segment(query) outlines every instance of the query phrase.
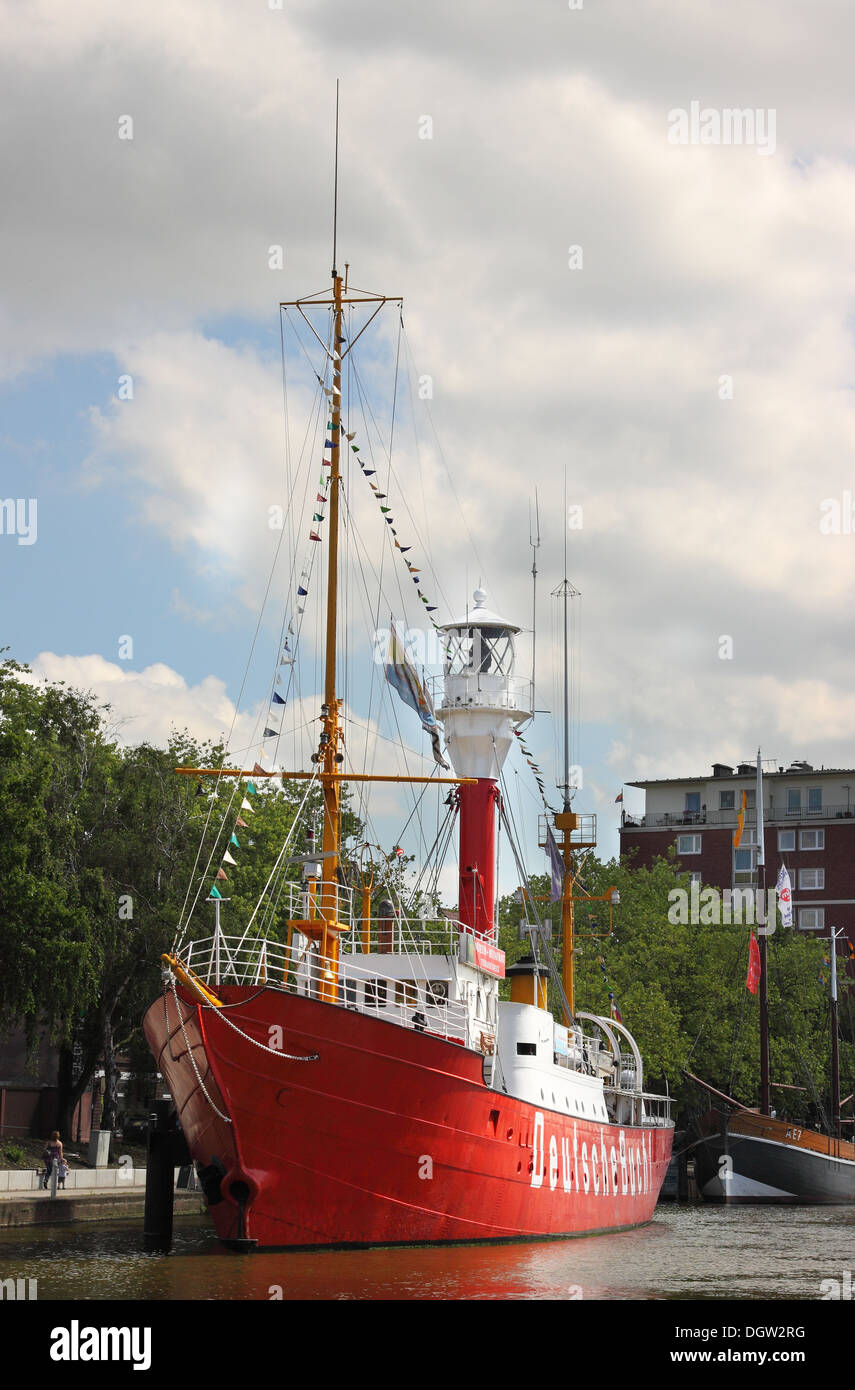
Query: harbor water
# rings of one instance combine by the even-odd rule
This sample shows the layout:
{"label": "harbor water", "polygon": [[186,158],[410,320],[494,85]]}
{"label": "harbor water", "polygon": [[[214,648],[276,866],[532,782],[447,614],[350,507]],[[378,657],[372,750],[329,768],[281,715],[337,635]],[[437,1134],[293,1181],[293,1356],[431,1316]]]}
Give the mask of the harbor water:
{"label": "harbor water", "polygon": [[852,1269],[855,1262],[855,1207],[730,1207],[661,1205],[649,1226],[621,1234],[526,1244],[442,1247],[406,1247],[342,1251],[235,1254],[222,1250],[205,1215],[176,1217],[173,1242],[168,1254],[145,1251],[140,1221],[0,1230],[0,1279],[36,1280],[38,1300],[399,1300],[827,1300],[831,1281],[838,1281],[844,1298],[852,1298]]}

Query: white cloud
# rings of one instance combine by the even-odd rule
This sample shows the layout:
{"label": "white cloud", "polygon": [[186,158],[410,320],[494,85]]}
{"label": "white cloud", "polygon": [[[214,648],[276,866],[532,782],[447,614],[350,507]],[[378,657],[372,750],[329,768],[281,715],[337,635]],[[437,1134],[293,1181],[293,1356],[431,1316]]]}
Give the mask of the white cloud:
{"label": "white cloud", "polygon": [[[1,3],[6,91],[19,120],[2,131],[10,285],[0,345],[10,375],[66,353],[108,353],[135,381],[135,399],[93,409],[88,481],[124,486],[137,515],[203,572],[226,578],[255,613],[277,544],[266,517],[286,489],[276,309],[279,297],[324,285],[329,267],[331,97],[335,72],[344,74],[339,247],[355,282],[405,294],[408,339],[436,391],[431,409],[453,477],[453,491],[420,414],[421,451],[401,432],[397,468],[434,594],[455,611],[481,577],[495,606],[520,623],[529,622],[528,503],[538,485],[544,526],[539,624],[544,639],[564,544],[564,493],[584,508],[585,528],[568,536],[569,575],[583,592],[583,714],[622,733],[609,761],[617,776],[685,771],[778,739],[792,756],[848,762],[853,537],[819,533],[820,501],[851,489],[855,171],[851,158],[850,7],[832,0],[822,25],[807,6],[761,0],[740,18],[738,45],[711,0],[612,7],[469,3],[405,9],[377,0],[351,12],[324,3],[271,9],[203,0],[131,6],[84,0],[70,14],[45,0]],[[691,103],[777,108],[777,153],[668,145],[667,111]],[[123,681],[99,672],[141,728],[169,729],[163,681],[145,672]],[[224,688],[213,675],[193,688],[171,687],[179,710],[198,704],[210,729],[232,718]],[[367,570],[380,554],[370,497],[353,500]],[[306,395],[292,395],[292,456],[299,457]],[[540,643],[541,688],[549,692],[560,656]],[[362,605],[354,553],[346,557],[356,631]],[[252,340],[235,346],[229,314],[260,326]],[[285,272],[267,269],[267,247],[285,245]],[[567,269],[568,245],[584,246],[584,271]],[[134,115],[134,141],[118,141],[116,120]],[[273,587],[276,603],[294,589],[282,568]],[[417,139],[421,114],[433,114],[434,140]],[[718,660],[721,635],[734,637],[734,660]],[[536,750],[550,741],[541,720],[530,740]],[[722,376],[733,376],[733,400],[718,398]],[[353,693],[356,716],[374,719]]]}

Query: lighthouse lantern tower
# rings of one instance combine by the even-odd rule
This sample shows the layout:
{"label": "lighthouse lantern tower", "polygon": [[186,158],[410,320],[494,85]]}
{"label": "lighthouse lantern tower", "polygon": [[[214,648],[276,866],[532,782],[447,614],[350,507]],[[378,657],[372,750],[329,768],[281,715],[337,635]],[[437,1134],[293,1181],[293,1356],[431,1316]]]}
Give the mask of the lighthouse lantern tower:
{"label": "lighthouse lantern tower", "polygon": [[486,935],[495,935],[496,815],[499,795],[497,781],[513,739],[514,727],[531,716],[531,684],[515,675],[515,636],[520,629],[487,608],[487,594],[480,588],[474,592],[474,607],[465,616],[440,627],[445,636],[444,682],[439,717],[443,722],[447,746],[457,775],[477,780],[459,787],[460,829],[459,916],[464,925]]}

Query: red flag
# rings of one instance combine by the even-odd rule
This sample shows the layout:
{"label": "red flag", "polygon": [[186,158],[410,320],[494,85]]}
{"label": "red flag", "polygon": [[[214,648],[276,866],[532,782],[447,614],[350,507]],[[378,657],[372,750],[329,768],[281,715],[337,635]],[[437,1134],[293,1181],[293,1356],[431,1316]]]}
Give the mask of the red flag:
{"label": "red flag", "polygon": [[752,931],[750,938],[750,945],[748,971],[746,981],[746,987],[752,994],[756,994],[761,975],[761,963],[758,943]]}
{"label": "red flag", "polygon": [[615,804],[620,803],[623,801],[623,792],[621,792],[615,799]]}

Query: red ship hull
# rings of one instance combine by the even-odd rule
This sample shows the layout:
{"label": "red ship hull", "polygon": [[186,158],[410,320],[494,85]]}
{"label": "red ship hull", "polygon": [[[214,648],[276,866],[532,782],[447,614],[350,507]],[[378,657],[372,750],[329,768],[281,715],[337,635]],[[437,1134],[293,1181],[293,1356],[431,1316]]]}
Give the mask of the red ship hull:
{"label": "red ship hull", "polygon": [[[529,1240],[621,1230],[645,1223],[653,1213],[671,1153],[672,1128],[621,1126],[568,1117],[544,1104],[542,1108],[491,1089],[483,1081],[481,1055],[453,1043],[343,1008],[275,990],[220,986],[231,1028],[217,1009],[201,1008],[179,989],[183,1027],[172,994],[152,1005],[143,1020],[146,1037],[172,1095],[192,1156],[206,1171],[210,1213],[222,1241],[268,1248],[497,1240]],[[282,1053],[317,1057],[313,1061],[288,1060]]]}

